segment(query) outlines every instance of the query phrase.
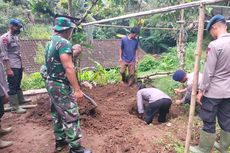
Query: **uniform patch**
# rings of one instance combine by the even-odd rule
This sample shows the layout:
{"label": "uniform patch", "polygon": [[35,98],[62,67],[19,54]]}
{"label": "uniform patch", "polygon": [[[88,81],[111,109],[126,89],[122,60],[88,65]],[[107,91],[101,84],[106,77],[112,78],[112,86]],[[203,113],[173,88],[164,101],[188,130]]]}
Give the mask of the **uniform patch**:
{"label": "uniform patch", "polygon": [[5,46],[8,44],[8,40],[7,37],[3,37],[2,41]]}

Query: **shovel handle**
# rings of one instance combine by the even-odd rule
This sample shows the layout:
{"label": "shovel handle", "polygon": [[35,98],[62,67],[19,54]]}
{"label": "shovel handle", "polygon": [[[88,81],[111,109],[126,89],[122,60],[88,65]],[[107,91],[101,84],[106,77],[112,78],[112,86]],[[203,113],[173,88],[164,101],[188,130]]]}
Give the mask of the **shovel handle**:
{"label": "shovel handle", "polygon": [[84,93],[83,92],[83,96],[90,101],[90,103],[94,105],[96,107],[97,107],[97,103],[89,96]]}

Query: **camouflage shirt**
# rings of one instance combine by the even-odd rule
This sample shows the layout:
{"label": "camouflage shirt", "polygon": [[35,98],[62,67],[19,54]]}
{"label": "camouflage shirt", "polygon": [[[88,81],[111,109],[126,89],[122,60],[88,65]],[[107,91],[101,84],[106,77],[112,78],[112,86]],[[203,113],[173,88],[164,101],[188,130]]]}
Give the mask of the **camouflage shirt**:
{"label": "camouflage shirt", "polygon": [[63,54],[70,54],[72,57],[72,46],[70,42],[66,39],[60,36],[56,35],[54,35],[51,40],[47,45],[46,48],[46,53],[45,57],[46,59],[47,75],[47,79],[50,80],[61,82],[66,83],[64,84],[69,84],[69,82],[66,76],[65,71],[60,59],[60,55]]}

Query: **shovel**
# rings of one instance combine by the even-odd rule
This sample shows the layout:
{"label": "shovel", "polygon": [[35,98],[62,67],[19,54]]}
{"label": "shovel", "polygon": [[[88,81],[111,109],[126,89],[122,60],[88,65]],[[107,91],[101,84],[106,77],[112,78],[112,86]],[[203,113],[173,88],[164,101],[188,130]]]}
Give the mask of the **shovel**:
{"label": "shovel", "polygon": [[87,95],[83,92],[84,99],[85,97],[88,101],[93,107],[89,108],[91,109],[86,110],[86,114],[93,115],[91,116],[96,116],[97,113],[96,112],[97,104],[91,97]]}

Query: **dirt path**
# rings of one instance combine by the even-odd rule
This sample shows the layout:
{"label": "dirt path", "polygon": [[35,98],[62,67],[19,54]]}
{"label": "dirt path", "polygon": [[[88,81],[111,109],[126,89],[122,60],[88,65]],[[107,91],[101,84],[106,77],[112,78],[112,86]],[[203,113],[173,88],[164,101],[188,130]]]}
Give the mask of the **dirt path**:
{"label": "dirt path", "polygon": [[[82,114],[81,119],[81,123],[84,137],[83,141],[83,145],[92,149],[94,153],[158,153],[156,152],[165,153],[174,153],[176,147],[180,146],[181,141],[184,141],[186,133],[186,123],[183,117],[178,117],[184,113],[180,107],[173,106],[169,117],[172,126],[169,127],[164,124],[160,124],[154,123],[154,126],[149,126],[135,116],[135,105],[136,101],[135,97],[137,89],[133,86],[130,90],[127,86],[120,84],[116,85],[110,85],[103,87],[97,87],[92,90],[84,90],[88,94],[93,97],[98,104],[97,114],[92,116],[84,112],[89,108],[86,101],[79,102]],[[10,113],[6,113],[2,123],[5,125],[11,125],[14,129],[13,133],[4,137],[3,139],[15,141],[13,146],[0,151],[2,153],[54,153],[54,139],[52,131],[50,115],[49,114],[49,101],[47,96],[43,96],[37,100],[38,106],[37,108],[29,110],[25,115],[13,115]],[[68,148],[62,152],[62,153],[68,153]],[[194,143],[197,140],[193,140]]]}

